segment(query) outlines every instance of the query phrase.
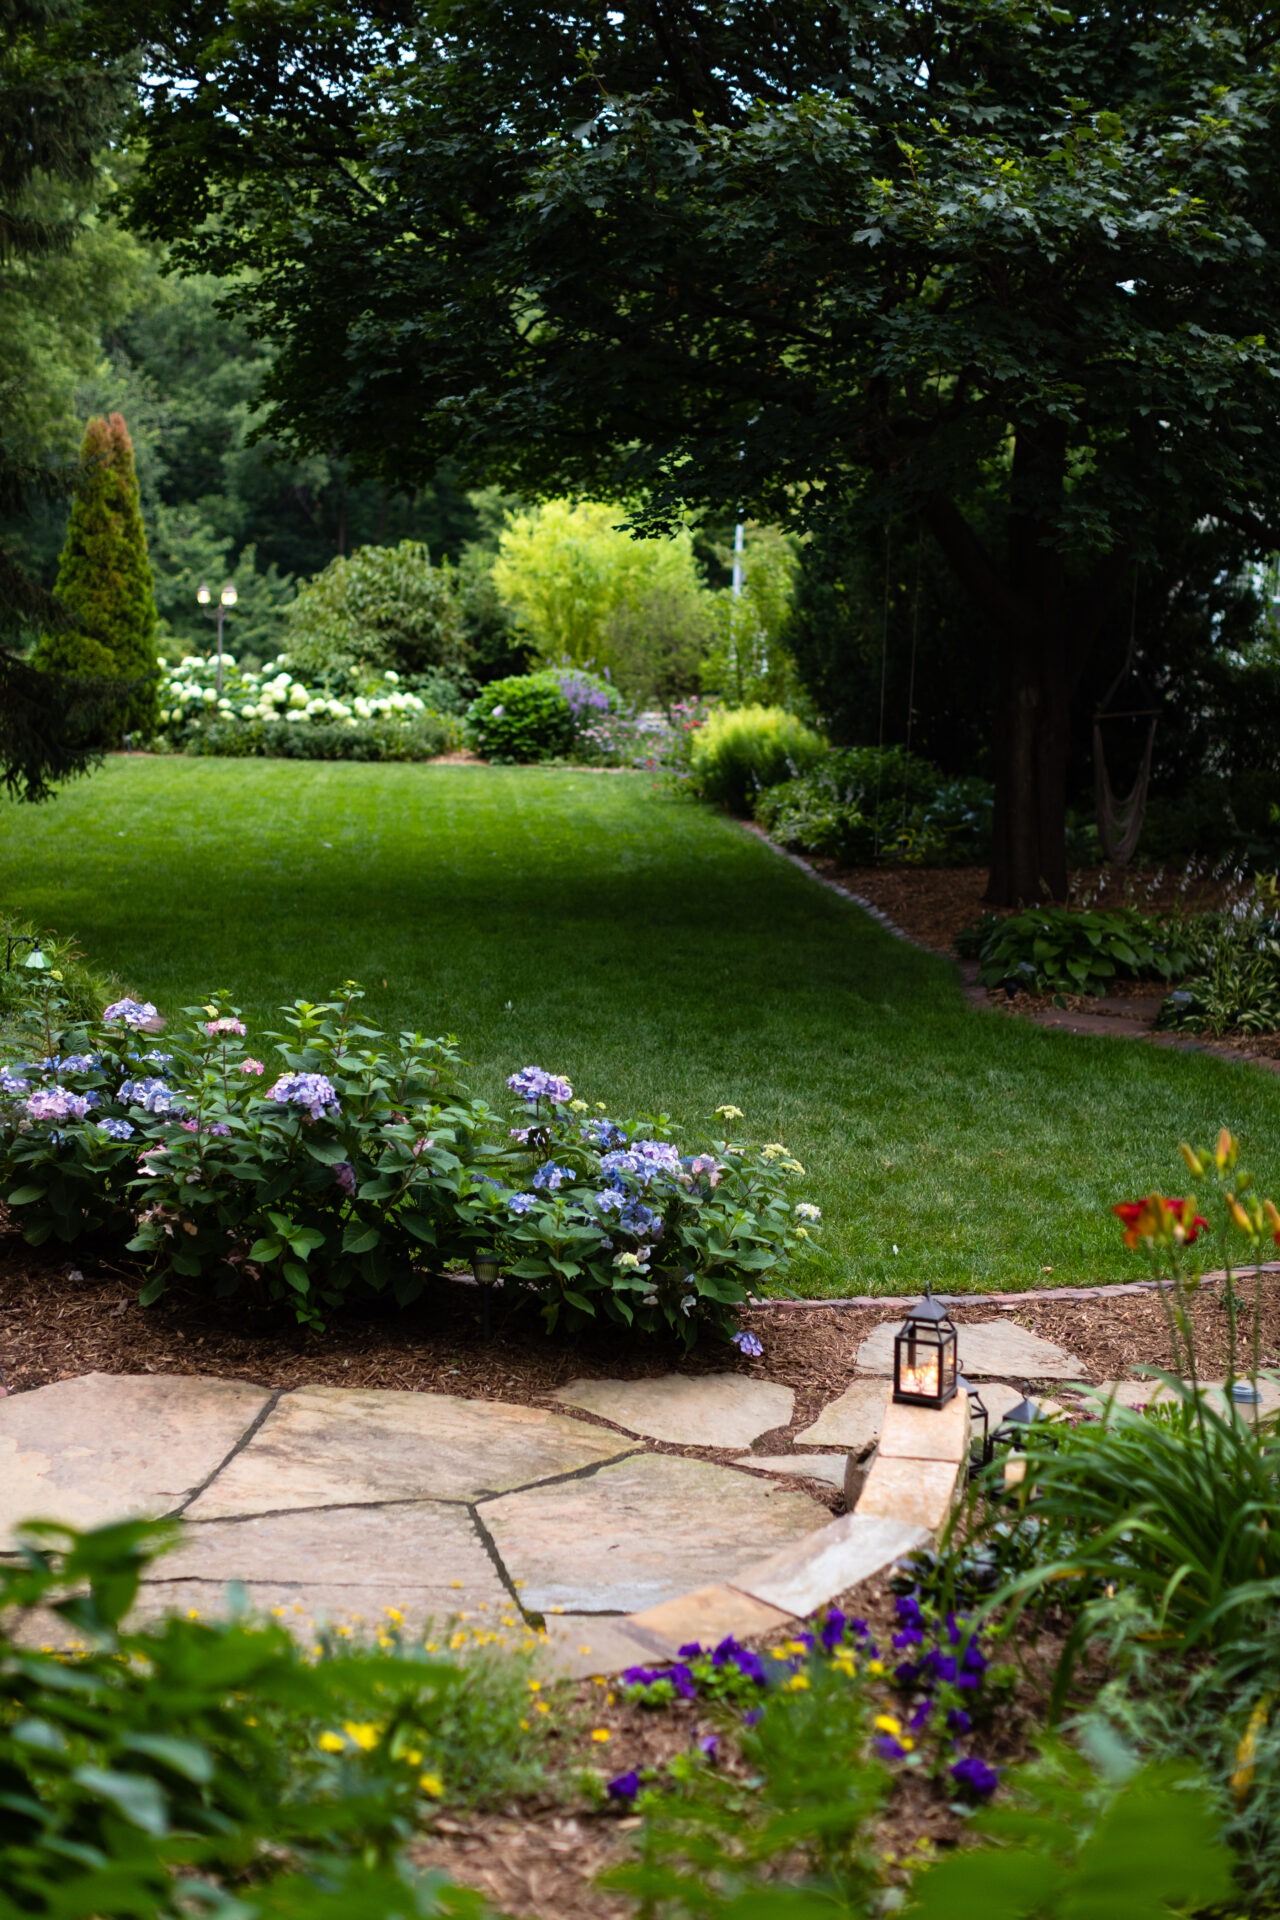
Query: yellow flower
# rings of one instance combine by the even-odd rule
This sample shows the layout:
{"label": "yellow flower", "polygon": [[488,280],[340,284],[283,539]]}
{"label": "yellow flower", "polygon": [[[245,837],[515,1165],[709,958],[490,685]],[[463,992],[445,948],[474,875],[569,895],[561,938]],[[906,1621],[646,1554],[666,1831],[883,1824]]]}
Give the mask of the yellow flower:
{"label": "yellow flower", "polygon": [[714,1110],[716,1115],[727,1120],[739,1119],[744,1117],[743,1110],[731,1104],[726,1104],[718,1107]]}
{"label": "yellow flower", "polygon": [[405,1617],[403,1612],[399,1608],[389,1606],[384,1609],[385,1616],[392,1621],[392,1623],[398,1626],[403,1625]]}
{"label": "yellow flower", "polygon": [[591,1731],[590,1737],[592,1741],[601,1744],[609,1742],[611,1738],[611,1734],[610,1730],[603,1728],[596,1728]]}
{"label": "yellow flower", "polygon": [[549,1714],[551,1710],[547,1702],[540,1700],[535,1702],[535,1711],[542,1714]]}
{"label": "yellow flower", "polygon": [[808,1690],[811,1682],[806,1674],[798,1672],[792,1675],[788,1680],[783,1683],[782,1690],[791,1693]]}
{"label": "yellow flower", "polygon": [[531,1723],[528,1719],[522,1718],[519,1722],[519,1726],[522,1731],[531,1731]]}
{"label": "yellow flower", "polygon": [[438,1799],[443,1797],[444,1789],[443,1782],[439,1775],[432,1773],[424,1773],[419,1780],[419,1787],[424,1794],[432,1798]]}
{"label": "yellow flower", "polygon": [[1251,1715],[1244,1734],[1237,1749],[1235,1767],[1229,1784],[1238,1803],[1244,1800],[1253,1782],[1258,1738],[1264,1729],[1275,1694],[1266,1694],[1261,1697]]}
{"label": "yellow flower", "polygon": [[543,1684],[542,1680],[530,1678],[527,1683],[528,1690],[535,1693],[542,1690]]}
{"label": "yellow flower", "polygon": [[1195,1178],[1201,1178],[1205,1171],[1203,1159],[1184,1141],[1180,1146],[1180,1150],[1189,1170]]}
{"label": "yellow flower", "polygon": [[888,1714],[883,1714],[876,1717],[873,1722],[875,1729],[894,1738],[900,1738],[902,1731],[901,1725],[897,1718]]}
{"label": "yellow flower", "polygon": [[581,1113],[590,1111],[588,1103],[578,1098],[576,1098],[569,1103],[569,1110],[573,1112]]}
{"label": "yellow flower", "polygon": [[376,1723],[343,1722],[343,1730],[358,1748],[364,1751],[370,1751],[377,1746],[382,1731]]}
{"label": "yellow flower", "polygon": [[868,1662],[866,1670],[868,1675],[873,1676],[883,1676],[886,1670],[883,1662],[877,1659],[874,1659]]}
{"label": "yellow flower", "polygon": [[342,1753],[345,1749],[345,1743],[341,1735],[332,1731],[327,1731],[320,1734],[317,1741],[317,1745],[321,1751],[329,1753]]}

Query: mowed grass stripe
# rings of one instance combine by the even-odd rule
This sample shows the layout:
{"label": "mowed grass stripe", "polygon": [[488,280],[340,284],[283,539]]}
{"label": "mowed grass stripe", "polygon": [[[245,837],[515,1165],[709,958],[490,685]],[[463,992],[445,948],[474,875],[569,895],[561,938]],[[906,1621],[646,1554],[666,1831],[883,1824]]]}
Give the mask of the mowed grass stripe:
{"label": "mowed grass stripe", "polygon": [[5,905],[78,936],[89,955],[172,1013],[218,987],[232,991],[256,1026],[273,1026],[278,1005],[358,977],[380,1025],[456,1033],[481,1093],[498,1098],[506,1073],[532,1062],[569,1074],[584,1096],[624,1113],[665,1111],[684,1126],[703,1126],[722,1101],[742,1106],[752,1138],[785,1141],[809,1169],[804,1192],[825,1208],[824,1248],[797,1282],[807,1292],[994,1288],[1130,1277],[1144,1269],[1120,1248],[1112,1201],[1179,1181],[1178,1139],[1238,1129],[1265,1188],[1280,1190],[1280,1088],[1274,1076],[1209,1057],[1053,1033],[966,1007],[949,964],[904,945],[730,823],[658,791],[647,776],[546,770],[117,758],[44,809],[5,808],[0,890]]}

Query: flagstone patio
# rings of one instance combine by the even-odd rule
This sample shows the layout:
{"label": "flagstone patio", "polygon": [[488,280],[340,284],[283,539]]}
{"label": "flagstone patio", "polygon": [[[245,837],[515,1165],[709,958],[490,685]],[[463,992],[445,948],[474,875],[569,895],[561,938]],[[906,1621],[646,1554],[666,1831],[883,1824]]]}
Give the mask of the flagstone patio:
{"label": "flagstone patio", "polygon": [[[783,1626],[927,1541],[947,1515],[967,1446],[967,1402],[935,1417],[888,1405],[887,1357],[895,1319],[862,1343],[857,1377],[796,1434],[792,1389],[748,1373],[573,1380],[544,1407],[409,1391],[305,1386],[286,1392],[200,1375],[85,1375],[0,1400],[0,1552],[13,1552],[23,1521],[39,1517],[85,1527],[134,1516],[178,1516],[186,1523],[176,1550],[154,1563],[138,1603],[142,1617],[180,1608],[213,1613],[233,1602],[276,1612],[309,1636],[319,1623],[360,1630],[398,1610],[411,1633],[458,1616],[544,1635],[561,1671],[595,1672],[674,1652],[686,1640]],[[1085,1376],[1074,1355],[1003,1320],[964,1326],[962,1361],[997,1421],[1032,1380],[1058,1384]],[[846,1461],[874,1454],[855,1512],[831,1520],[829,1488],[843,1486]],[[1128,1381],[1117,1396],[1126,1405],[1155,1397],[1155,1388]]]}

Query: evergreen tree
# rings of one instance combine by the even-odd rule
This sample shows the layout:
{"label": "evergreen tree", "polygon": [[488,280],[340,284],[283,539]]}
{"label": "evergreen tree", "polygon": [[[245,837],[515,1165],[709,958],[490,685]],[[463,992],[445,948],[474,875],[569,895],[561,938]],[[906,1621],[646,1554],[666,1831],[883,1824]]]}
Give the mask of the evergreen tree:
{"label": "evergreen tree", "polygon": [[[83,223],[83,215],[58,196],[91,188],[96,175],[96,153],[107,141],[128,96],[118,67],[77,45],[79,0],[7,0],[0,42],[0,271],[11,285],[16,271],[30,278],[65,260]],[[14,430],[15,400],[21,385],[6,334],[0,350],[0,782],[13,796],[34,802],[51,797],[54,781],[85,771],[94,761],[93,743],[120,697],[120,685],[109,679],[40,672],[18,651],[34,628],[58,631],[64,616],[25,565],[20,542],[33,506],[57,487],[58,478]]]}
{"label": "evergreen tree", "polygon": [[131,683],[127,703],[116,718],[118,729],[150,737],[158,723],[157,612],[131,440],[121,414],[89,420],[82,449],[82,468],[72,507],[54,593],[73,623],[73,629],[43,639],[35,654],[36,663],[64,673],[109,677]]}

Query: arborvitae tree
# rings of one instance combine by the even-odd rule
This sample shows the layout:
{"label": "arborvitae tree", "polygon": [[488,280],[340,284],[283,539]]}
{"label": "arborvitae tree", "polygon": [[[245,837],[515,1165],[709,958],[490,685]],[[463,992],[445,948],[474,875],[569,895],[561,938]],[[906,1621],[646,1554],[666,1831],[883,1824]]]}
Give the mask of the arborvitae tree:
{"label": "arborvitae tree", "polygon": [[62,673],[110,677],[132,683],[127,703],[115,721],[120,730],[149,737],[158,726],[157,612],[131,440],[121,414],[89,421],[82,449],[82,471],[74,499],[54,592],[73,623],[73,629],[42,640],[36,654],[37,663]]}

